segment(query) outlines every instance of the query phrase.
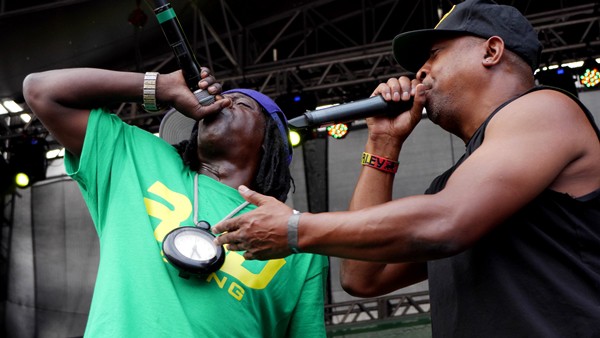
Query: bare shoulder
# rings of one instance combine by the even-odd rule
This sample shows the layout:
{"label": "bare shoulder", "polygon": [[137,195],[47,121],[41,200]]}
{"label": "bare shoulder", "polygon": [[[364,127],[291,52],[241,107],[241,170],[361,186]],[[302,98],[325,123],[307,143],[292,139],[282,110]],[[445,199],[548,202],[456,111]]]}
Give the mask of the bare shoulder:
{"label": "bare shoulder", "polygon": [[548,89],[542,89],[524,95],[517,99],[506,107],[513,106],[523,113],[529,115],[533,118],[544,120],[548,119],[552,122],[559,121],[566,122],[570,121],[576,123],[584,122],[589,123],[581,107],[569,96],[559,91]]}
{"label": "bare shoulder", "polygon": [[569,194],[573,196],[581,196],[600,188],[600,143],[597,135],[590,121],[582,109],[572,98],[558,91],[544,89],[527,94],[512,102],[499,112],[490,124],[490,135],[497,133],[497,137],[513,137],[519,139],[521,147],[535,147],[536,156],[540,159],[553,157],[557,164],[562,168],[550,186],[551,189]]}
{"label": "bare shoulder", "polygon": [[545,133],[560,132],[562,136],[575,140],[579,138],[598,138],[588,118],[580,106],[570,97],[563,93],[554,90],[546,89],[542,89],[522,96],[510,103],[499,112],[490,123],[493,129],[496,124],[498,127],[505,126],[535,133]]}

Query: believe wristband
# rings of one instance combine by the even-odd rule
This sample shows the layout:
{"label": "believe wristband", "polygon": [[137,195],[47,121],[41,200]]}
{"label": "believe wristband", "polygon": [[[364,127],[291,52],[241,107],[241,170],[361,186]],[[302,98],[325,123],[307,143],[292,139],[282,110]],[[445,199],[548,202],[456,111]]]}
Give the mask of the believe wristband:
{"label": "believe wristband", "polygon": [[288,218],[287,230],[288,246],[293,253],[300,253],[298,246],[298,226],[299,220],[301,213],[295,210],[294,210],[292,215]]}
{"label": "believe wristband", "polygon": [[361,165],[371,167],[378,170],[391,173],[396,173],[399,165],[399,162],[365,152],[363,152],[362,155]]}

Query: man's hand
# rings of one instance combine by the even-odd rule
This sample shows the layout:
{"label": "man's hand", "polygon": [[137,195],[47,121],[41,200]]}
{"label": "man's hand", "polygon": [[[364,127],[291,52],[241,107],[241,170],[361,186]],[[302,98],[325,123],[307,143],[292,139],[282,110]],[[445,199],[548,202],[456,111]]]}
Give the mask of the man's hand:
{"label": "man's hand", "polygon": [[287,238],[287,222],[293,211],[285,204],[272,197],[263,195],[251,190],[244,186],[240,186],[238,190],[247,201],[259,207],[258,208],[240,216],[222,222],[212,227],[212,233],[221,234],[215,241],[216,245],[228,245],[228,249],[234,251],[246,251],[244,255],[245,259],[257,259],[262,260],[282,258],[291,254]]}
{"label": "man's hand", "polygon": [[215,79],[208,68],[202,67],[201,72],[201,79],[198,85],[200,89],[205,90],[210,94],[215,96],[215,102],[206,106],[202,106],[194,94],[190,91],[180,70],[167,74],[161,74],[157,80],[157,99],[162,102],[166,103],[185,115],[197,121],[220,111],[224,108],[231,106],[231,100],[218,95],[222,92],[222,86]]}
{"label": "man's hand", "polygon": [[398,112],[397,115],[385,115],[368,118],[367,122],[369,130],[369,136],[371,140],[376,142],[393,143],[401,144],[408,136],[421,119],[423,107],[426,99],[424,94],[425,86],[417,79],[412,80],[407,77],[403,76],[399,78],[391,78],[385,83],[380,83],[371,96],[381,95],[384,100],[397,102],[410,100],[414,96],[414,102],[412,108],[406,112]]}

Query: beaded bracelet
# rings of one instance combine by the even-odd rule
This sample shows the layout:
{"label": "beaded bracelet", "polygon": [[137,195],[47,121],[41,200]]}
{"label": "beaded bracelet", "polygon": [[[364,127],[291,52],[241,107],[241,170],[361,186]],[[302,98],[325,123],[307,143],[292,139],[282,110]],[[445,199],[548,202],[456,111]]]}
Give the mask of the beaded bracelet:
{"label": "beaded bracelet", "polygon": [[386,172],[392,173],[396,173],[399,165],[399,162],[365,152],[363,152],[362,157],[361,164],[364,166],[372,167],[372,168]]}

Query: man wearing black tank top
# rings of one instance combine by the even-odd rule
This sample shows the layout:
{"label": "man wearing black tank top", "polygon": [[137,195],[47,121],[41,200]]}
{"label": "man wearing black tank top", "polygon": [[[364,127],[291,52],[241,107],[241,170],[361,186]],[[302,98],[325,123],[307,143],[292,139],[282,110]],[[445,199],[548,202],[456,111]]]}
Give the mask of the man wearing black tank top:
{"label": "man wearing black tank top", "polygon": [[[499,5],[490,0],[468,0],[457,5],[432,29],[402,33],[393,40],[394,56],[401,66],[417,75],[413,78],[392,78],[377,87],[372,95],[382,95],[387,101],[414,100],[413,108],[394,117],[375,117],[367,119],[369,130],[361,173],[348,212],[292,215],[292,211],[274,200],[242,187],[244,198],[261,207],[254,211],[220,224],[214,231],[229,231],[218,239],[218,243],[229,243],[232,250],[247,250],[246,258],[262,259],[285,256],[296,251],[319,253],[344,258],[341,273],[342,284],[349,293],[365,297],[378,296],[426,279],[430,288],[433,336],[439,337],[598,337],[600,321],[600,133],[588,110],[574,97],[560,90],[535,86],[534,75],[542,48],[530,23],[513,7]],[[434,180],[424,195],[391,200],[393,179],[402,144],[420,120],[423,107],[434,123],[461,138],[466,143],[466,153],[454,166]],[[359,261],[369,256],[371,262]]]}

